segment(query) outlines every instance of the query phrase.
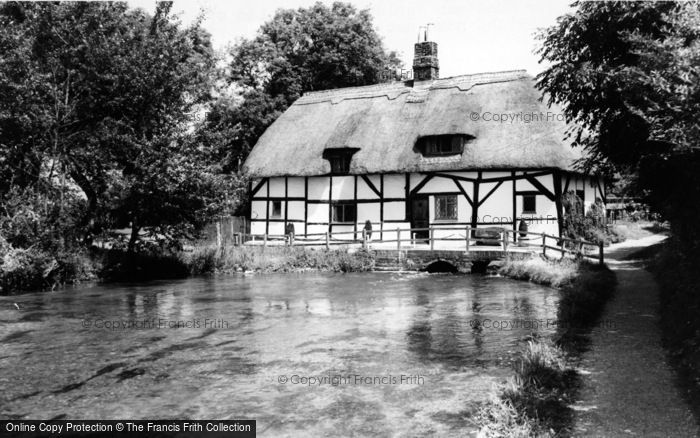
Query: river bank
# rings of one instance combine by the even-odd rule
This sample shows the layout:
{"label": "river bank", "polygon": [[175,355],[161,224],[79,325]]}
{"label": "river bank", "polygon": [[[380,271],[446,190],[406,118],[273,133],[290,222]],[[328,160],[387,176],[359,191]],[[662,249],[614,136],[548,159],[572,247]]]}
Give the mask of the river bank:
{"label": "river bank", "polygon": [[614,275],[607,267],[595,265],[582,260],[535,258],[523,260],[507,260],[499,270],[500,275],[557,287],[560,294],[557,315],[558,330],[553,337],[533,337],[513,364],[514,375],[496,389],[490,401],[482,408],[478,421],[481,436],[488,437],[508,436],[512,437],[551,436],[568,435],[573,427],[573,411],[570,406],[577,399],[581,378],[577,366],[591,330],[598,320],[605,304],[613,293],[616,280]]}

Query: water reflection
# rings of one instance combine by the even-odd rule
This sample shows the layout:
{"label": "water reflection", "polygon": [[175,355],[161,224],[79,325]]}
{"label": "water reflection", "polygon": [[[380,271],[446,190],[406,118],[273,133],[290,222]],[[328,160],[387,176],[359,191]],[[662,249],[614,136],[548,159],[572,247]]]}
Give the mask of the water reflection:
{"label": "water reflection", "polygon": [[[51,418],[63,415],[76,418],[256,418],[264,436],[461,434],[470,428],[469,414],[485,398],[492,384],[509,375],[508,358],[532,331],[521,327],[501,331],[475,322],[489,319],[519,321],[555,318],[556,291],[527,283],[473,276],[366,274],[306,274],[222,277],[133,285],[112,285],[0,298],[0,365],[4,371],[0,377],[0,416],[7,418]],[[278,377],[342,375],[371,376],[425,376],[423,385],[383,384],[303,385],[279,382]],[[119,328],[118,323],[155,322],[155,326]]]}

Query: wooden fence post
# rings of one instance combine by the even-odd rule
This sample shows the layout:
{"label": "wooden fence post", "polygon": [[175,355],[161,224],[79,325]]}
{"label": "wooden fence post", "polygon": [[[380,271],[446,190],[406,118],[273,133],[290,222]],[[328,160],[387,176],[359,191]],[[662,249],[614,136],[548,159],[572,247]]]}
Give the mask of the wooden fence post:
{"label": "wooden fence post", "polygon": [[542,233],[542,254],[545,255],[546,255],[546,234],[544,233]]}
{"label": "wooden fence post", "polygon": [[565,241],[562,239],[560,244],[561,258],[564,258],[565,254]]}
{"label": "wooden fence post", "polygon": [[599,264],[602,265],[604,264],[604,246],[603,242],[599,242]]}
{"label": "wooden fence post", "polygon": [[465,238],[466,242],[466,252],[469,252],[470,248],[470,226],[467,226],[466,229],[466,234]]}
{"label": "wooden fence post", "polygon": [[325,239],[325,245],[327,250],[329,250],[330,246],[330,234],[327,230],[326,232]]}
{"label": "wooden fence post", "polygon": [[433,251],[434,249],[434,230],[432,227],[430,228],[429,229],[430,246],[430,250]]}
{"label": "wooden fence post", "polygon": [[367,247],[367,231],[368,230],[364,229],[362,231],[362,245],[363,249],[366,249]]}
{"label": "wooden fence post", "polygon": [[221,221],[217,219],[216,226],[216,238],[217,250],[222,253],[223,247],[223,241],[222,236]]}
{"label": "wooden fence post", "polygon": [[504,230],[503,233],[503,246],[504,254],[507,253],[508,245],[508,234],[507,230]]}
{"label": "wooden fence post", "polygon": [[401,247],[401,229],[399,228],[396,229],[397,237],[397,250],[400,251]]}

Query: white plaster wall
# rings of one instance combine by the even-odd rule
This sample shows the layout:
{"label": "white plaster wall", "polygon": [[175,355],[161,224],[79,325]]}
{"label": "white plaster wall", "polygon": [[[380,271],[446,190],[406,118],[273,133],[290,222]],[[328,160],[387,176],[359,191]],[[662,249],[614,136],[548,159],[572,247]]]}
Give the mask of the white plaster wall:
{"label": "white plaster wall", "polygon": [[336,176],[332,178],[332,200],[354,200],[354,176]]}
{"label": "white plaster wall", "polygon": [[405,220],[405,202],[386,202],[384,205],[384,220]]}
{"label": "white plaster wall", "polygon": [[285,234],[285,226],[284,222],[270,222],[269,225],[269,231],[268,235],[275,236],[281,236]]}
{"label": "white plaster wall", "polygon": [[[428,181],[418,192],[423,194],[434,193],[455,192],[459,190],[453,180],[446,178],[438,177],[434,177]],[[415,189],[415,188],[426,176],[418,174],[411,174],[411,190]]]}
{"label": "white plaster wall", "polygon": [[[328,225],[307,225],[307,233],[310,234],[326,233],[328,230]],[[315,239],[322,239],[322,237],[320,236],[313,236],[310,238]]]}
{"label": "white plaster wall", "polygon": [[285,197],[285,177],[275,177],[269,179],[270,189],[270,197]]}
{"label": "white plaster wall", "polygon": [[267,219],[266,206],[266,201],[256,201],[254,198],[251,203],[251,219]]}
{"label": "white plaster wall", "polygon": [[[358,186],[357,191],[357,195],[358,199],[379,199],[379,197],[367,184],[362,177],[358,177],[357,182]],[[373,183],[377,190],[381,190],[379,182],[379,178],[369,178],[372,183]],[[375,179],[377,180],[375,183]]]}
{"label": "white plaster wall", "polygon": [[329,208],[328,204],[322,203],[308,203],[307,207],[308,209],[308,215],[307,222],[322,222],[327,223],[329,220]]}
{"label": "white plaster wall", "polygon": [[329,200],[330,181],[330,177],[309,177],[308,184],[308,192],[309,199],[316,200]]}
{"label": "white plaster wall", "polygon": [[305,201],[288,201],[288,210],[287,214],[288,214],[287,218],[290,220],[304,220],[305,206]]}
{"label": "white plaster wall", "polygon": [[405,198],[405,174],[389,174],[384,176],[384,198]]}
{"label": "white plaster wall", "polygon": [[304,197],[305,195],[304,191],[305,191],[304,185],[305,185],[304,177],[288,177],[288,197]]}
{"label": "white plaster wall", "polygon": [[[513,211],[512,202],[513,184],[509,180],[501,184],[484,202],[478,209],[479,222],[503,222],[512,221]],[[490,183],[486,184],[481,184],[479,188],[479,196],[484,197],[492,188],[496,186],[496,183]]]}
{"label": "white plaster wall", "polygon": [[261,235],[265,234],[266,230],[266,224],[265,222],[255,221],[251,221],[251,234],[257,235]]}
{"label": "white plaster wall", "polygon": [[374,223],[380,221],[380,203],[357,203],[357,223],[364,225],[365,221],[369,220]]}

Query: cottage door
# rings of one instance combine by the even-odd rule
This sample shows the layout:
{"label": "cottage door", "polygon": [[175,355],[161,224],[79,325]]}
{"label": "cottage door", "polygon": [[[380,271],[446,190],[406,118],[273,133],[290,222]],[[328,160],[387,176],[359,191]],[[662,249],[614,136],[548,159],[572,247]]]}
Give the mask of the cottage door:
{"label": "cottage door", "polygon": [[[412,198],[411,203],[411,228],[429,228],[429,214],[428,197],[424,195],[422,196],[417,196]],[[418,231],[412,232],[419,238],[428,238],[429,234],[428,230],[424,230],[422,231]]]}

